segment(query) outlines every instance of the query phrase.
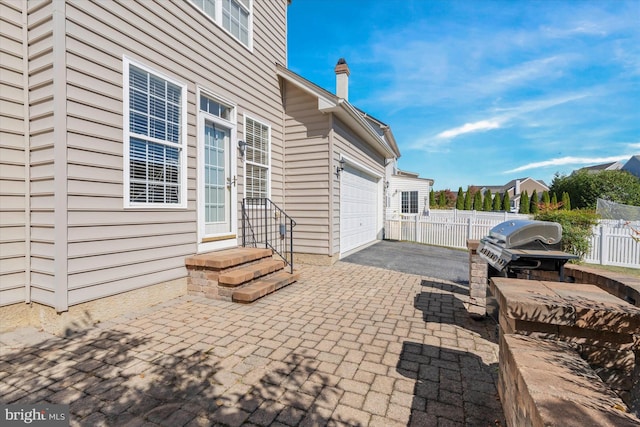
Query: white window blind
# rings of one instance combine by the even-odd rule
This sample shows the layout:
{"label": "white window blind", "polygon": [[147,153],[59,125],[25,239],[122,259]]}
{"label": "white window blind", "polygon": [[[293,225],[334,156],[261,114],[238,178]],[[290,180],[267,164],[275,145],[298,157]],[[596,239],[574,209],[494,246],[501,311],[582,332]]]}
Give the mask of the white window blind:
{"label": "white window blind", "polygon": [[245,120],[245,137],[247,145],[246,152],[246,189],[245,194],[247,198],[264,198],[269,197],[268,187],[269,171],[270,127],[249,118]]}
{"label": "white window blind", "polygon": [[183,88],[136,66],[128,64],[128,93],[129,103],[126,109],[128,121],[128,176],[129,180],[128,199],[130,204],[164,204],[173,205],[182,203],[183,184],[181,178],[183,141],[181,141],[181,133],[184,125],[181,112]]}

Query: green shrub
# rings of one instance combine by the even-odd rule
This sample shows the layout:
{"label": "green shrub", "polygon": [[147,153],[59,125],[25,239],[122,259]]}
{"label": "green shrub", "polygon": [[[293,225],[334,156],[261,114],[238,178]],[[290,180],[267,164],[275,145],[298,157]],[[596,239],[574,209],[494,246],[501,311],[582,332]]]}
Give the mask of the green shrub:
{"label": "green shrub", "polygon": [[592,210],[575,209],[570,211],[566,210],[544,210],[535,215],[534,219],[559,223],[562,227],[562,250],[579,256],[581,261],[589,250],[589,238],[592,233],[593,226],[597,224],[598,215]]}
{"label": "green shrub", "polygon": [[502,207],[504,211],[509,212],[510,212],[511,206],[511,204],[509,194],[510,193],[506,192],[505,191],[502,203]]}
{"label": "green shrub", "polygon": [[468,188],[465,194],[464,203],[464,210],[471,210],[472,207],[471,190]]}
{"label": "green shrub", "polygon": [[473,210],[478,211],[482,211],[483,204],[483,200],[482,195],[480,191],[478,191],[474,194],[473,203]]}
{"label": "green shrub", "polygon": [[464,193],[462,187],[459,187],[459,188],[456,199],[456,209],[459,210],[463,210],[464,208]]}
{"label": "green shrub", "polygon": [[521,194],[520,198],[520,202],[519,211],[517,211],[521,214],[529,214],[530,202],[530,200],[527,191],[525,191]]}
{"label": "green shrub", "polygon": [[494,195],[493,206],[493,211],[501,211],[502,209],[502,201],[500,193],[496,193],[495,197]]}
{"label": "green shrub", "polygon": [[490,189],[489,189],[485,192],[483,202],[483,211],[491,212],[492,208],[492,194]]}
{"label": "green shrub", "polygon": [[537,191],[538,190],[534,189],[531,195],[530,202],[529,213],[535,215],[539,210],[539,201]]}

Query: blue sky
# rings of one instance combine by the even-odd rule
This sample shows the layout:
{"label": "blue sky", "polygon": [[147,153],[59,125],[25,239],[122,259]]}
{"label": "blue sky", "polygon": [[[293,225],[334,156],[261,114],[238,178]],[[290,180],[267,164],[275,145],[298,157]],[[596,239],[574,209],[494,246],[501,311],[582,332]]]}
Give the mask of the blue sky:
{"label": "blue sky", "polygon": [[349,102],[391,126],[401,151],[400,168],[435,180],[434,189],[456,189],[469,185],[501,185],[513,179],[528,176],[551,183],[555,172],[566,174],[580,167],[624,159],[640,153],[640,0],[555,1],[418,0],[293,0],[288,10],[288,68],[331,92],[335,90],[334,68],[339,58],[344,57],[350,67]]}

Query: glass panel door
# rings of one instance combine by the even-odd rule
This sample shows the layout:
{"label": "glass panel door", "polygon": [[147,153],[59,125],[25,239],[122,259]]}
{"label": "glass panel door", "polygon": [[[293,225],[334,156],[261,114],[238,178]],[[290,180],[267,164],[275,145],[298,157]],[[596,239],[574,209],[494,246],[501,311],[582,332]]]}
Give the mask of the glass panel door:
{"label": "glass panel door", "polygon": [[231,197],[232,185],[230,161],[229,149],[230,139],[230,130],[205,119],[204,133],[204,206],[205,236],[217,235],[231,232]]}

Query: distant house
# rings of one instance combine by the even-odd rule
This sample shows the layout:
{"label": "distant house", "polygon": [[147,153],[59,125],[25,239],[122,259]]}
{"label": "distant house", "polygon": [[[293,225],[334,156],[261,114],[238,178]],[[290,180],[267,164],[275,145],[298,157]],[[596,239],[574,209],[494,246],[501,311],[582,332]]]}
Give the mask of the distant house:
{"label": "distant house", "polygon": [[[510,211],[515,212],[519,210],[521,197],[525,190],[530,197],[535,189],[540,198],[540,195],[545,191],[549,191],[549,188],[544,181],[534,179],[530,177],[524,177],[526,178],[515,179],[510,181],[504,185],[500,186],[477,186],[483,194],[490,189],[493,195],[498,194],[503,194],[508,193],[510,200]],[[502,208],[506,210],[505,207]]]}
{"label": "distant house", "polygon": [[585,171],[589,173],[596,173],[605,170],[618,170],[622,169],[624,163],[620,162],[610,162],[608,163],[601,164],[585,167],[578,170],[581,171]]}
{"label": "distant house", "polygon": [[635,176],[640,178],[640,155],[633,155],[629,160],[625,161],[621,161],[605,163],[586,167],[574,171],[574,173],[580,171],[585,171],[589,173],[596,173],[602,171],[622,170],[630,173]]}
{"label": "distant house", "polygon": [[621,169],[628,172],[637,177],[640,178],[640,155],[635,155],[630,158],[624,165]]}
{"label": "distant house", "polygon": [[418,173],[403,171],[397,168],[397,161],[390,161],[387,167],[387,177],[389,184],[387,189],[386,204],[386,215],[388,219],[398,218],[399,216],[416,215],[421,216],[427,214],[429,209],[429,194],[434,181],[427,178],[420,178]]}
{"label": "distant house", "polygon": [[511,211],[516,212],[520,209],[520,202],[522,194],[526,191],[530,197],[535,189],[540,198],[544,191],[549,191],[549,187],[541,180],[537,180],[533,178],[528,177],[524,178],[513,180],[506,184],[503,188],[502,193],[508,192],[511,200]]}
{"label": "distant house", "polygon": [[309,262],[329,263],[382,237],[388,164],[401,156],[389,127],[351,105],[347,97],[349,69],[343,60],[336,67],[337,95],[322,89],[287,68],[287,0],[259,1],[250,0],[151,2],[2,1],[0,77],[1,81],[0,202],[0,328],[20,319],[34,325],[87,314],[95,321],[141,305],[155,303],[187,293],[186,256],[236,247],[242,242],[242,199],[269,198],[295,219],[294,256]]}

